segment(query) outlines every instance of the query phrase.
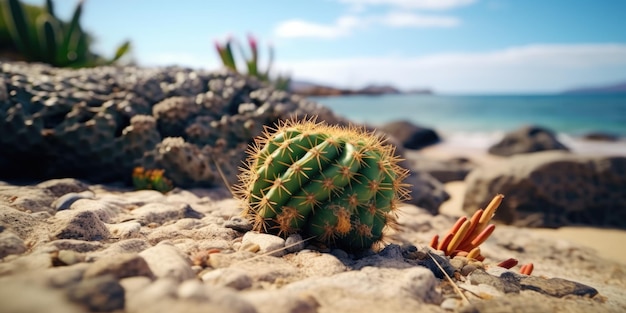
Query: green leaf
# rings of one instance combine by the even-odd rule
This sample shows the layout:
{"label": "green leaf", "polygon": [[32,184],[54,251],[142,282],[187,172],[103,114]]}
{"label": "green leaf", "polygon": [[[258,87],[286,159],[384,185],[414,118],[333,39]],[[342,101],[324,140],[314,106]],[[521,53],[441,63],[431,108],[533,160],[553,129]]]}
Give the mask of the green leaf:
{"label": "green leaf", "polygon": [[113,59],[109,61],[109,63],[113,63],[117,61],[118,60],[130,50],[130,41],[125,41],[124,43],[117,48],[115,55]]}

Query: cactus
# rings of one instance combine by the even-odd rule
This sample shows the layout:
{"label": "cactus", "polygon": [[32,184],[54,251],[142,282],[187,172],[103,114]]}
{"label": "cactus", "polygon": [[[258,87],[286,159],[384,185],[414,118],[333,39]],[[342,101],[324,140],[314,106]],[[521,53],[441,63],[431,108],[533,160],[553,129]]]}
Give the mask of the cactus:
{"label": "cactus", "polygon": [[147,170],[142,167],[136,167],[133,171],[132,176],[133,184],[137,190],[154,190],[158,191],[162,193],[166,193],[172,190],[173,188],[172,182],[164,176],[164,170],[160,169],[149,169]]}
{"label": "cactus", "polygon": [[253,220],[254,230],[285,236],[294,233],[301,233],[331,247],[337,247],[350,251],[356,251],[369,248],[382,240],[385,227],[392,227],[396,225],[395,215],[398,203],[409,198],[408,190],[402,181],[409,173],[398,165],[399,159],[394,155],[395,147],[385,144],[383,139],[360,128],[332,126],[312,120],[299,121],[290,120],[278,124],[274,129],[266,128],[263,135],[255,140],[255,145],[249,149],[247,167],[242,171],[236,195],[244,202],[243,216]]}

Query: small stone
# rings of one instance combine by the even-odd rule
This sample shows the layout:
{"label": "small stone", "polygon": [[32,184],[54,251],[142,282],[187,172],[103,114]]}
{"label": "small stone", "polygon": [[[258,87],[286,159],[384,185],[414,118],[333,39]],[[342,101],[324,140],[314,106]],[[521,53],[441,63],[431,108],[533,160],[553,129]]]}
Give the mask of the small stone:
{"label": "small stone", "polygon": [[90,311],[99,312],[109,312],[123,309],[125,304],[124,289],[114,277],[110,275],[106,275],[98,277],[84,280],[72,287],[68,289],[68,297],[72,300],[88,307]]}
{"label": "small stone", "polygon": [[225,222],[224,227],[233,229],[234,230],[241,232],[246,232],[251,231],[253,227],[251,223],[246,219],[239,216],[234,216],[229,219],[229,220]]}
{"label": "small stone", "polygon": [[[84,261],[85,257],[81,254],[71,250],[60,250],[57,255],[56,257],[56,261],[59,262],[59,265],[65,266],[74,264],[79,263]],[[53,262],[55,262],[54,259]]]}
{"label": "small stone", "polygon": [[141,225],[139,222],[131,221],[115,224],[107,224],[108,229],[111,234],[111,236],[119,239],[123,239],[136,238],[141,236],[140,229],[141,231]]}
{"label": "small stone", "polygon": [[241,250],[244,251],[248,251],[254,253],[258,252],[260,250],[260,246],[258,244],[250,242],[246,242],[245,244],[242,243],[240,247]]}
{"label": "small stone", "polygon": [[137,220],[144,226],[153,223],[160,225],[168,221],[176,220],[184,218],[190,218],[199,219],[203,217],[203,214],[192,209],[188,204],[162,203],[149,203],[132,211],[132,214],[135,215]]}
{"label": "small stone", "polygon": [[519,282],[512,277],[513,273],[507,272],[503,273],[500,277],[493,276],[489,274],[482,270],[476,269],[478,270],[473,271],[471,275],[469,275],[469,281],[474,285],[484,284],[492,286],[501,291],[505,293],[519,293],[521,288]]}
{"label": "small stone", "polygon": [[232,288],[238,290],[242,290],[248,288],[252,286],[252,278],[244,271],[239,269],[233,268],[221,268],[206,273],[201,277],[202,281],[210,283],[214,285]]}
{"label": "small stone", "polygon": [[454,258],[450,260],[450,265],[454,267],[456,270],[460,270],[465,264],[465,263],[467,263],[462,260],[457,258]]}
{"label": "small stone", "polygon": [[99,240],[108,239],[110,235],[108,230],[102,221],[100,221],[95,213],[88,211],[80,211],[67,210],[58,212],[55,216],[58,220],[55,224],[53,234],[53,236],[59,239]]}
{"label": "small stone", "polygon": [[51,206],[52,206],[56,212],[69,209],[72,204],[78,200],[83,199],[94,199],[94,193],[91,191],[83,191],[85,192],[76,193],[74,192],[68,193],[60,197],[53,201]]}
{"label": "small stone", "polygon": [[0,260],[9,255],[15,255],[24,253],[27,249],[22,239],[13,233],[9,231],[0,232]]}
{"label": "small stone", "polygon": [[118,279],[136,276],[143,276],[151,278],[155,276],[150,269],[147,262],[142,257],[137,254],[122,254],[112,258],[106,258],[100,259],[90,265],[90,266],[84,274],[84,278],[88,278],[110,274]]}
{"label": "small stone", "polygon": [[139,254],[147,263],[152,272],[159,278],[172,278],[179,281],[183,281],[195,277],[195,274],[191,268],[191,261],[175,247],[169,244],[163,243],[147,249],[139,253]]}
{"label": "small stone", "polygon": [[304,249],[305,245],[305,243],[301,235],[299,234],[292,234],[285,240],[285,244],[286,250],[289,253],[293,253],[298,252]]}
{"label": "small stone", "polygon": [[285,240],[277,236],[255,232],[247,232],[242,239],[242,245],[244,246],[249,243],[253,243],[259,245],[260,248],[259,253],[263,254],[268,253],[273,256],[280,256],[284,255],[285,250],[281,250],[285,247]]}
{"label": "small stone", "polygon": [[568,295],[572,295],[593,297],[599,293],[595,288],[576,282],[560,278],[552,278],[546,279],[534,276],[522,277],[520,283],[522,290],[532,290],[555,297],[562,297]]}
{"label": "small stone", "polygon": [[467,276],[477,269],[477,268],[475,265],[469,264],[462,267],[460,272],[462,276]]}

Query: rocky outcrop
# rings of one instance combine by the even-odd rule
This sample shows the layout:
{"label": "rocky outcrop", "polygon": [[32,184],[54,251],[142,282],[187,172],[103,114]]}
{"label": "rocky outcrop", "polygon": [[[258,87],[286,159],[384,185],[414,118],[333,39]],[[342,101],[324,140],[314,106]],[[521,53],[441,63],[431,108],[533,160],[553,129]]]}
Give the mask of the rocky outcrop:
{"label": "rocky outcrop", "polygon": [[497,164],[481,167],[473,171],[466,177],[467,189],[464,201],[464,210],[471,212],[486,205],[485,201],[498,193],[506,194],[506,200],[501,206],[495,218],[506,223],[524,226],[548,226],[553,227],[578,224],[610,226],[626,228],[626,194],[623,189],[626,184],[626,157],[603,157],[580,156],[558,151],[548,151],[514,156]]}
{"label": "rocky outcrop", "polygon": [[409,153],[406,154],[408,155],[407,162],[409,163],[408,167],[414,170],[424,172],[429,174],[438,180],[442,183],[445,183],[453,181],[462,181],[477,165],[469,159],[462,157],[457,157],[444,160],[435,159],[423,156],[416,153]]}
{"label": "rocky outcrop", "polygon": [[507,133],[502,140],[489,148],[488,152],[495,155],[505,156],[509,156],[522,153],[527,153],[550,150],[570,150],[564,145],[558,141],[555,135],[551,130],[538,126],[526,126],[517,130]]}
{"label": "rocky outcrop", "polygon": [[408,121],[395,121],[386,124],[381,127],[380,130],[397,139],[401,143],[404,148],[411,149],[419,149],[429,145],[434,144],[440,141],[440,137],[434,130],[418,126]]}

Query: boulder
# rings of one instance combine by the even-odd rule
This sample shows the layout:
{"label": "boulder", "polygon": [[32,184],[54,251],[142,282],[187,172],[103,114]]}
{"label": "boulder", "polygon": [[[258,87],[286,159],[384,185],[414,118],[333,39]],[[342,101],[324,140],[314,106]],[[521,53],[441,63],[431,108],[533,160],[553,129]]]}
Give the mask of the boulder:
{"label": "boulder", "polygon": [[397,121],[386,124],[380,128],[382,131],[395,138],[401,143],[404,148],[411,149],[419,149],[436,143],[440,141],[440,137],[434,130],[418,126],[408,121]]}
{"label": "boulder", "polygon": [[508,133],[504,136],[502,140],[489,148],[488,152],[495,155],[505,156],[509,156],[522,153],[527,153],[550,150],[570,150],[564,145],[558,141],[555,135],[551,130],[538,126],[530,125],[532,126],[526,126]]}
{"label": "boulder", "polygon": [[469,159],[462,157],[458,157],[442,160],[430,158],[416,153],[404,154],[407,158],[407,163],[411,169],[428,173],[436,179],[443,183],[454,181],[463,181],[469,172],[477,166],[476,164]]}
{"label": "boulder", "polygon": [[475,169],[465,179],[467,186],[463,206],[465,211],[471,213],[479,208],[483,208],[494,195],[501,193],[505,195],[504,201],[498,210],[495,219],[510,224],[522,226],[540,226],[555,227],[569,225],[593,225],[626,228],[626,193],[623,188],[626,184],[626,157],[588,156],[576,155],[560,151],[547,151],[514,156],[497,164]]}

